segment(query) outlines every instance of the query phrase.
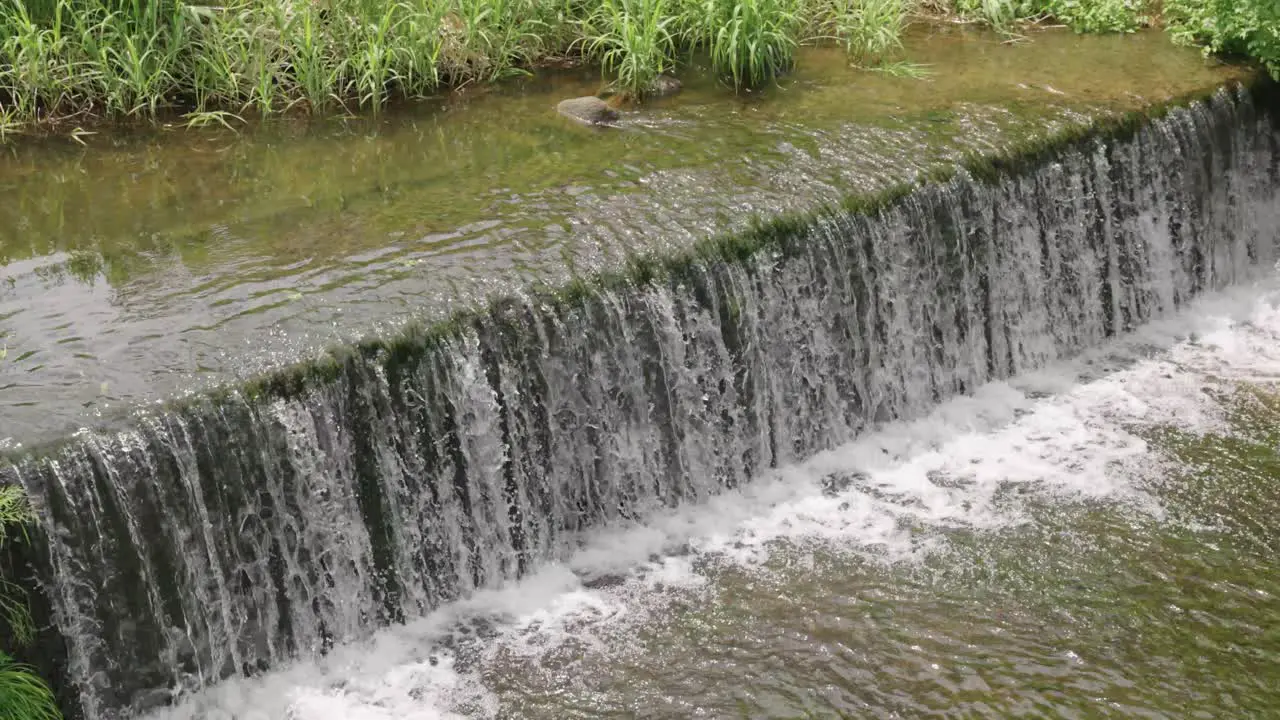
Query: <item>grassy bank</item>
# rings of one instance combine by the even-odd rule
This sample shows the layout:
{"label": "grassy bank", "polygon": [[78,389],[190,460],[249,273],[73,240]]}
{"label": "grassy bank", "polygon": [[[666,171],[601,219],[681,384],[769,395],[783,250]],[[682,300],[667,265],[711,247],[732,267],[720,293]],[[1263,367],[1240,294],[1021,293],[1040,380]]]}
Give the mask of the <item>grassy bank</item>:
{"label": "grassy bank", "polygon": [[[494,80],[541,64],[570,58],[599,63],[617,87],[641,96],[659,74],[672,71],[691,50],[706,51],[727,83],[739,88],[765,83],[791,65],[798,44],[838,41],[856,63],[873,66],[900,50],[902,31],[913,18],[932,16],[988,24],[1011,34],[1025,22],[1060,22],[1083,32],[1127,32],[1154,21],[1146,0],[233,0],[218,6],[189,4],[176,0],[0,0],[0,136],[41,124],[181,113],[192,123],[231,122],[247,113],[318,112],[378,108],[390,99],[426,96],[444,87]],[[1165,18],[1178,39],[1207,46],[1211,51],[1257,56],[1280,74],[1280,6],[1270,0],[1165,0]]]}

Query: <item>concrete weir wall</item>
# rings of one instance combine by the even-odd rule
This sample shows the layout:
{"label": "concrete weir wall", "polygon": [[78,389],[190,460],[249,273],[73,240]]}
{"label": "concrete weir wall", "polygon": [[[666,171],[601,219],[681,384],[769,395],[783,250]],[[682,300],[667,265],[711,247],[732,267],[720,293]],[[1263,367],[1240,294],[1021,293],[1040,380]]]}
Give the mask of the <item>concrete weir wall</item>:
{"label": "concrete weir wall", "polygon": [[749,481],[760,472],[851,439],[875,423],[918,416],[945,398],[1079,352],[1181,306],[1199,293],[1240,282],[1274,265],[1280,252],[1280,141],[1276,87],[1261,80],[1035,142],[998,157],[974,158],[951,174],[800,217],[772,219],[749,232],[711,239],[679,257],[637,259],[615,273],[501,299],[445,323],[334,351],[326,359],[280,370],[248,385],[189,399],[131,418],[126,428],[83,433],[53,446],[21,450],[0,459],[0,482],[23,484],[41,515],[30,545],[10,547],[5,576],[28,586],[45,629],[31,658],[54,675],[68,708],[88,720],[130,718],[236,674],[251,674],[367,636],[380,626],[416,617],[482,587],[499,585],[569,551],[586,528],[710,495]]}

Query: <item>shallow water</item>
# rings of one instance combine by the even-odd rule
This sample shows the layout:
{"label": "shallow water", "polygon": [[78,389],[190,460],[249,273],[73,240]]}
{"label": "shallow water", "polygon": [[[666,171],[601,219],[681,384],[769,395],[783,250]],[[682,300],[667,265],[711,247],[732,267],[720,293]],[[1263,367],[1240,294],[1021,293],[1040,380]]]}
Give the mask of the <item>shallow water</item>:
{"label": "shallow water", "polygon": [[899,423],[702,504],[662,512],[634,525],[600,530],[566,565],[549,567],[505,591],[485,593],[414,623],[385,630],[370,643],[336,648],[328,657],[251,679],[230,681],[154,718],[331,719],[525,718],[1066,717],[1234,718],[1275,716],[1280,699],[1280,528],[1274,510],[1280,497],[1280,276],[1205,299],[1188,312],[1103,347],[1078,361],[979,389],[916,422]]}
{"label": "shallow water", "polygon": [[1113,39],[1047,31],[1020,45],[950,27],[917,33],[906,54],[934,74],[925,81],[851,69],[837,50],[806,49],[795,74],[762,94],[736,98],[695,66],[685,77],[684,93],[629,112],[620,130],[602,132],[574,126],[553,113],[557,99],[595,92],[601,83],[590,68],[564,71],[485,91],[471,90],[368,120],[271,122],[238,136],[216,130],[88,136],[88,148],[51,140],[8,147],[0,172],[0,386],[0,443],[41,439],[105,420],[135,404],[278,365],[341,340],[390,331],[410,318],[427,317],[534,278],[553,281],[612,261],[633,250],[675,246],[747,222],[753,214],[771,214],[882,187],[972,150],[987,150],[1102,113],[1135,108],[1240,75],[1240,69],[1206,66],[1196,51],[1172,47],[1160,32]]}

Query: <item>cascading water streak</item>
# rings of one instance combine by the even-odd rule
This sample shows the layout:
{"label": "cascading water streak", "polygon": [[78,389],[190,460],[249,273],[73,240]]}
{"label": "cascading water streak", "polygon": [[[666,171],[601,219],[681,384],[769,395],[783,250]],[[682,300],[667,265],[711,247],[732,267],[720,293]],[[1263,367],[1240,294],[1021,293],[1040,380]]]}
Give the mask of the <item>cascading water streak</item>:
{"label": "cascading water streak", "polygon": [[86,720],[127,718],[238,673],[252,674],[417,616],[481,588],[497,586],[570,551],[587,528],[707,496],[749,481],[759,473],[849,440],[877,422],[918,417],[944,399],[1076,353],[1276,263],[1280,222],[1280,140],[1271,117],[1245,92],[1222,91],[1213,99],[1174,111],[1127,136],[1074,142],[1041,165],[987,183],[962,174],[950,182],[923,187],[873,213],[826,211],[782,244],[738,262],[708,259],[647,281],[566,295],[505,299],[466,323],[403,338],[377,352],[350,352],[330,375],[256,394],[231,392],[199,397],[138,419],[132,430],[82,433],[58,448],[9,458],[0,479],[25,485],[43,518],[31,564],[65,645],[65,677]]}

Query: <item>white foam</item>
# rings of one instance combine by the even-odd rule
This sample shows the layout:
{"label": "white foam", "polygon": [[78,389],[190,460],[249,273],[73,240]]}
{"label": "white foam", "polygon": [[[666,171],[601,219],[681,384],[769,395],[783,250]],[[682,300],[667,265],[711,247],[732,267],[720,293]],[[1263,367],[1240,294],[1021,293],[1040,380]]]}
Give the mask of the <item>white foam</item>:
{"label": "white foam", "polygon": [[[1280,295],[1273,284],[1211,297],[1180,318],[1147,328],[1072,365],[981,388],[976,394],[947,402],[925,419],[899,423],[706,502],[661,513],[640,523],[595,531],[567,566],[550,565],[509,589],[484,593],[443,609],[428,618],[379,633],[370,643],[339,648],[323,660],[304,663],[251,680],[233,680],[154,717],[158,720],[237,718],[241,720],[417,720],[495,716],[498,701],[474,670],[458,672],[449,653],[438,651],[438,639],[462,617],[502,617],[497,637],[483,642],[480,665],[498,658],[536,658],[571,639],[604,652],[622,652],[632,629],[660,611],[669,593],[696,591],[708,581],[702,571],[707,560],[754,565],[766,560],[779,545],[828,544],[882,563],[915,563],[946,542],[950,530],[994,531],[1032,521],[1023,504],[1000,499],[1012,487],[1021,487],[1043,502],[1086,500],[1123,503],[1160,517],[1160,507],[1137,480],[1152,457],[1134,427],[1163,422],[1196,431],[1216,428],[1223,418],[1204,388],[1244,380],[1274,381],[1280,377]],[[1126,366],[1079,384],[1078,375],[1119,358]],[[1142,350],[1190,333],[1194,336],[1153,357],[1141,358]],[[579,577],[621,575],[606,589],[585,588]],[[822,487],[832,476],[847,478],[848,487]],[[1057,394],[1037,398],[1048,387]]]}

